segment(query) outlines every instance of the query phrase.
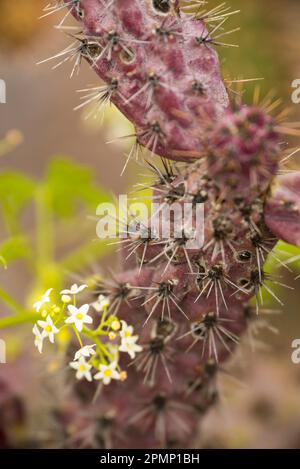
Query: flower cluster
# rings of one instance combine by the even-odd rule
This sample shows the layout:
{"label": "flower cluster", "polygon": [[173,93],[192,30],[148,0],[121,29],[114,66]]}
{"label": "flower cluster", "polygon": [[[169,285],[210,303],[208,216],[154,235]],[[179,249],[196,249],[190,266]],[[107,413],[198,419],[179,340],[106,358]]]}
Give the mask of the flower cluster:
{"label": "flower cluster", "polygon": [[[55,302],[51,301],[51,295],[55,295],[52,288],[48,289],[33,306],[39,317],[33,327],[33,333],[35,337],[35,345],[41,354],[46,338],[53,344],[55,340],[55,336],[66,328],[71,328],[81,346],[76,352],[73,361],[68,364],[76,371],[76,377],[79,381],[84,378],[88,381],[101,380],[105,385],[114,380],[125,380],[127,376],[126,372],[119,367],[119,352],[127,353],[133,360],[138,352],[142,351],[142,347],[137,344],[138,336],[134,334],[133,327],[124,321],[119,321],[116,315],[110,313],[110,301],[106,296],[100,295],[95,302],[78,305],[78,295],[88,288],[86,284],[81,285],[73,284],[70,288],[62,290],[59,295],[59,301]],[[86,339],[91,343],[85,344]]]}

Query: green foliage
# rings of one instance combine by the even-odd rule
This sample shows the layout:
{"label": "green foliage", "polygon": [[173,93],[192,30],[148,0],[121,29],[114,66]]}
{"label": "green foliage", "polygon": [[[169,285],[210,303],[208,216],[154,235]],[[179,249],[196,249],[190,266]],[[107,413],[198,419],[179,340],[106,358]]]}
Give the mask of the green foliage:
{"label": "green foliage", "polygon": [[28,178],[20,173],[8,171],[0,174],[0,205],[6,229],[11,234],[16,234],[19,230],[21,212],[27,203],[32,197],[34,193],[34,183]]}
{"label": "green foliage", "polygon": [[[66,276],[71,272],[80,271],[92,261],[99,259],[106,254],[108,248],[106,241],[95,239],[95,222],[88,222],[88,217],[95,215],[97,204],[111,201],[111,197],[94,183],[91,169],[75,164],[69,159],[60,156],[52,159],[46,171],[45,176],[41,181],[36,181],[20,173],[11,171],[5,171],[0,174],[0,223],[4,226],[3,238],[0,242],[0,268],[10,268],[10,264],[15,261],[24,261],[32,275],[28,284],[30,288],[26,293],[27,302],[29,306],[35,297],[50,286],[60,288],[64,285]],[[0,298],[14,312],[18,314],[23,310],[5,291],[0,289]]]}
{"label": "green foliage", "polygon": [[[278,265],[280,266],[279,260],[284,263],[290,266],[294,271],[300,271],[300,248],[286,243],[283,241],[279,241],[276,246],[274,250],[274,254],[276,258],[273,256],[269,256],[267,263],[265,265],[265,270],[268,272],[273,272]],[[292,261],[297,258],[299,256],[299,260]]]}
{"label": "green foliage", "polygon": [[27,242],[26,237],[19,236],[15,236],[7,239],[0,245],[0,257],[3,261],[3,263],[6,267],[12,262],[18,259],[25,258],[29,256],[30,252],[30,248]]}
{"label": "green foliage", "polygon": [[55,214],[61,217],[69,217],[75,215],[78,208],[77,204],[85,204],[87,208],[94,213],[97,206],[100,202],[107,202],[111,200],[104,191],[94,185],[91,172],[88,168],[76,165],[71,161],[59,157],[50,163],[47,173],[46,184],[49,196],[49,201]]}

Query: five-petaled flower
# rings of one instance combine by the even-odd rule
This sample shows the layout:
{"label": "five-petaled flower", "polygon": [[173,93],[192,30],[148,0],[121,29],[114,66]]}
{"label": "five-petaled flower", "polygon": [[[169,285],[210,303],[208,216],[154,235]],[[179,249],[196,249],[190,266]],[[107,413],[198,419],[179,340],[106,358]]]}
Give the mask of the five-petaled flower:
{"label": "five-petaled flower", "polygon": [[[121,321],[122,327],[122,328],[120,332],[120,336],[123,341],[123,339],[127,339],[131,337],[132,337],[134,331],[133,327],[128,325],[124,320]],[[135,337],[137,337],[136,335]]]}
{"label": "five-petaled flower", "polygon": [[142,346],[139,345],[135,342],[138,340],[138,336],[131,336],[131,337],[127,339],[123,339],[119,348],[119,351],[122,352],[128,353],[131,359],[134,359],[137,353],[141,352],[143,350]]}
{"label": "five-petaled flower", "polygon": [[35,337],[34,345],[35,345],[40,353],[42,353],[43,345],[43,341],[44,339],[37,325],[38,324],[35,324],[32,330],[33,333]]}
{"label": "five-petaled flower", "polygon": [[51,343],[54,343],[54,335],[58,333],[59,331],[54,324],[50,315],[48,315],[45,321],[41,320],[38,320],[37,323],[42,329],[42,334],[41,334],[43,339],[47,337],[48,337]]}
{"label": "five-petaled flower", "polygon": [[99,313],[107,310],[110,304],[109,298],[103,295],[99,295],[99,296],[96,302],[92,303],[92,305],[97,312]]}
{"label": "five-petaled flower", "polygon": [[73,284],[70,288],[71,289],[65,289],[60,292],[61,295],[75,295],[80,293],[81,292],[86,288],[87,288],[87,285],[85,284],[78,286],[77,284]]}
{"label": "five-petaled flower", "polygon": [[95,346],[96,348],[96,344],[92,344],[94,345],[88,345],[84,346],[78,350],[75,354],[74,361],[78,360],[81,358],[88,358],[91,356],[96,354],[96,352],[94,349]]}
{"label": "five-petaled flower", "polygon": [[134,330],[132,326],[129,326],[126,322],[122,320],[121,323],[122,324],[122,328],[119,334],[120,334],[121,340],[121,344],[119,347],[119,351],[122,352],[128,353],[132,360],[136,357],[136,353],[140,352],[143,350],[142,346],[141,346],[136,343],[138,339],[138,335],[133,335]]}
{"label": "five-petaled flower", "polygon": [[65,321],[66,324],[74,324],[76,328],[79,332],[81,332],[84,324],[91,324],[93,321],[92,317],[88,315],[89,308],[89,304],[85,304],[78,308],[73,305],[68,305],[68,310],[70,314],[70,315]]}
{"label": "five-petaled flower", "polygon": [[34,309],[38,312],[39,312],[41,308],[45,303],[49,303],[51,301],[50,299],[50,295],[53,289],[54,288],[49,288],[44,294],[41,299],[33,304]]}
{"label": "five-petaled flower", "polygon": [[120,374],[117,370],[117,363],[118,362],[114,361],[108,365],[100,364],[99,369],[99,373],[95,374],[94,379],[98,380],[102,380],[105,385],[106,385],[110,384],[111,380],[119,380],[120,378]]}
{"label": "five-petaled flower", "polygon": [[93,367],[87,362],[86,362],[85,358],[81,356],[78,361],[74,361],[69,363],[70,367],[78,371],[76,373],[76,377],[79,381],[80,380],[84,378],[88,381],[92,381],[91,368]]}

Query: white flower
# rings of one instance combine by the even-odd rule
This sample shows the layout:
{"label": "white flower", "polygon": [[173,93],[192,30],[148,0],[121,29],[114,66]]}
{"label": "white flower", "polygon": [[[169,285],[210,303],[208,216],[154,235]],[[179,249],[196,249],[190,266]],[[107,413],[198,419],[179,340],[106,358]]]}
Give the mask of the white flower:
{"label": "white flower", "polygon": [[53,289],[54,288],[51,288],[47,290],[39,301],[35,302],[33,306],[36,311],[39,312],[41,308],[45,303],[49,303],[51,301],[50,298],[50,294]]}
{"label": "white flower", "polygon": [[44,339],[37,325],[38,324],[35,324],[32,330],[33,333],[35,337],[34,345],[35,345],[40,353],[42,353],[43,345],[43,341]]}
{"label": "white flower", "polygon": [[65,323],[70,324],[75,324],[76,329],[80,332],[82,331],[84,323],[85,324],[91,324],[93,321],[92,317],[87,314],[89,310],[89,306],[88,304],[84,304],[79,308],[73,305],[68,305],[68,310],[70,314],[70,315],[65,321]]}
{"label": "white flower", "polygon": [[78,371],[76,373],[76,377],[79,381],[83,378],[84,378],[89,381],[92,381],[92,376],[90,371],[92,367],[89,363],[87,363],[84,357],[80,357],[78,361],[71,362],[69,363],[70,367]]}
{"label": "white flower", "polygon": [[60,292],[61,295],[75,295],[80,293],[81,292],[86,288],[87,288],[87,285],[85,284],[78,286],[77,284],[73,284],[70,288],[71,289],[65,289]]}
{"label": "white flower", "polygon": [[[120,337],[123,339],[127,339],[133,336],[134,329],[133,328],[133,327],[128,325],[124,320],[121,321],[122,327],[122,328],[120,332]],[[136,336],[134,336],[134,337],[138,337]]]}
{"label": "white flower", "polygon": [[121,322],[122,326],[122,328],[120,332],[121,341],[121,345],[119,347],[119,351],[122,352],[128,353],[130,355],[131,359],[134,359],[136,354],[137,353],[143,350],[143,349],[140,345],[136,344],[136,343],[138,339],[138,335],[133,335],[134,330],[132,326],[129,326],[126,322],[122,320]]}
{"label": "white flower", "polygon": [[42,337],[43,339],[47,337],[48,337],[51,343],[54,343],[54,335],[58,333],[59,331],[54,325],[50,315],[48,315],[45,321],[41,320],[38,320],[37,323],[43,330],[42,331]]}
{"label": "white flower", "polygon": [[111,381],[112,379],[119,380],[120,378],[120,373],[116,370],[117,366],[117,363],[118,362],[114,361],[107,365],[102,364],[98,367],[100,371],[94,376],[94,379],[98,380],[102,380],[105,385],[108,385]]}
{"label": "white flower", "polygon": [[122,352],[128,353],[131,359],[134,359],[137,353],[141,352],[143,349],[141,345],[136,344],[136,342],[138,338],[138,336],[133,336],[127,339],[123,339],[119,348],[119,351]]}
{"label": "white flower", "polygon": [[93,308],[99,313],[104,311],[109,307],[110,303],[109,298],[104,296],[105,295],[99,295],[99,296],[96,302],[92,303]]}
{"label": "white flower", "polygon": [[91,356],[96,354],[94,347],[97,345],[95,344],[91,345],[87,345],[79,349],[75,354],[75,355],[74,359],[75,361],[85,357],[87,358]]}

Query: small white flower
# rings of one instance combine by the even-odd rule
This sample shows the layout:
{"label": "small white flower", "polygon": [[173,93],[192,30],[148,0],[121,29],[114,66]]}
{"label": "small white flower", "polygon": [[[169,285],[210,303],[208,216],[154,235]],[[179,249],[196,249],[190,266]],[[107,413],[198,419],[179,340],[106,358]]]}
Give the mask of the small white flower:
{"label": "small white flower", "polygon": [[79,349],[75,354],[74,361],[78,360],[81,358],[88,358],[91,356],[96,354],[94,347],[96,347],[96,344],[92,344],[94,345],[87,345]]}
{"label": "small white flower", "polygon": [[49,288],[44,294],[41,299],[33,304],[34,309],[38,312],[39,312],[41,308],[45,303],[49,303],[51,301],[50,298],[50,293],[52,292],[53,288]]}
{"label": "small white flower", "polygon": [[92,367],[89,363],[87,363],[84,357],[80,357],[78,361],[74,361],[69,363],[70,367],[78,371],[76,373],[76,377],[79,381],[83,378],[84,378],[88,381],[92,381],[92,376],[90,371]]}
{"label": "small white flower", "polygon": [[133,336],[128,339],[123,339],[119,348],[119,351],[122,352],[128,353],[131,359],[134,359],[137,353],[141,352],[143,349],[141,345],[136,344],[136,342],[138,338],[138,336]]}
{"label": "small white flower", "polygon": [[61,295],[75,295],[80,293],[81,292],[86,288],[87,288],[87,285],[85,284],[78,286],[77,284],[73,284],[70,288],[71,289],[65,289],[60,292]]}
{"label": "small white flower", "polygon": [[42,329],[42,334],[41,334],[43,339],[47,337],[48,337],[51,343],[54,343],[54,335],[58,333],[59,331],[55,326],[50,315],[48,315],[45,321],[41,320],[38,320],[37,323]]}
{"label": "small white flower", "polygon": [[35,345],[40,353],[42,353],[43,345],[43,341],[44,339],[37,325],[38,324],[35,324],[32,330],[33,333],[35,337],[34,345]]}
{"label": "small white flower", "polygon": [[132,359],[134,359],[136,354],[137,353],[143,350],[143,349],[140,345],[136,344],[136,343],[138,339],[138,335],[133,335],[134,330],[132,326],[128,325],[125,321],[121,320],[122,328],[120,332],[121,341],[121,345],[119,347],[119,351],[122,352],[128,353]]}
{"label": "small white flower", "polygon": [[92,303],[93,308],[99,313],[104,311],[109,307],[110,303],[109,298],[104,296],[105,295],[99,295],[99,296],[96,302]]}
{"label": "small white flower", "polygon": [[[130,326],[123,320],[121,321],[122,327],[122,328],[120,332],[120,337],[123,339],[127,339],[133,336],[133,334],[134,330],[132,326]],[[136,335],[135,337],[137,337]]]}
{"label": "small white flower", "polygon": [[120,373],[116,370],[117,366],[117,362],[115,361],[113,362],[112,362],[108,365],[100,364],[99,368],[100,371],[94,376],[94,379],[98,380],[102,380],[105,385],[108,385],[111,381],[112,379],[119,380],[120,378]]}
{"label": "small white flower", "polygon": [[75,324],[76,329],[80,332],[82,331],[84,323],[85,324],[91,324],[93,321],[92,317],[87,314],[89,310],[89,306],[88,304],[84,304],[79,308],[73,305],[68,305],[68,310],[70,314],[70,315],[65,321],[65,323],[70,324]]}

